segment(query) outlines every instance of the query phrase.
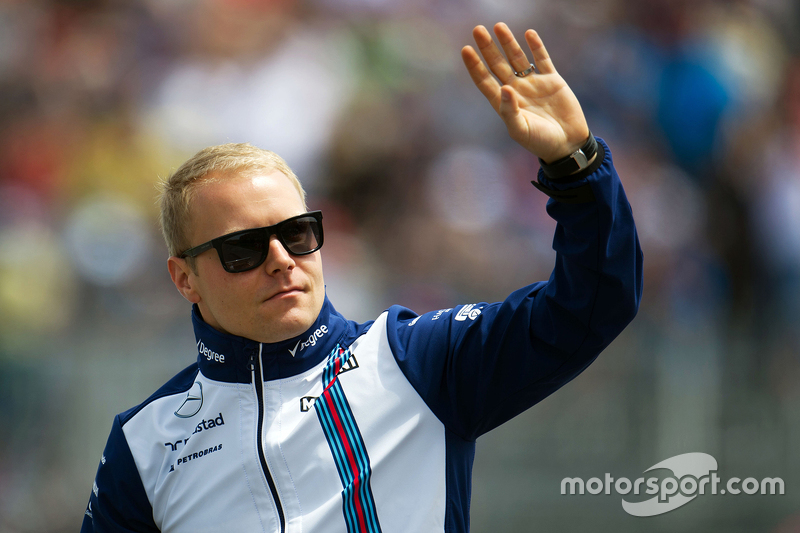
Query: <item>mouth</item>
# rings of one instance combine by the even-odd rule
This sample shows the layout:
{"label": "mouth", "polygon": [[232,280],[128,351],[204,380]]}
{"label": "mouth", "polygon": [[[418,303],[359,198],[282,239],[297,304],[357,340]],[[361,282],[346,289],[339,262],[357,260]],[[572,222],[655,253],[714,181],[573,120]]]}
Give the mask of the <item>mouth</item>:
{"label": "mouth", "polygon": [[266,301],[270,301],[279,300],[285,298],[295,297],[300,295],[304,292],[301,288],[295,287],[287,287],[289,288],[281,289],[265,300]]}

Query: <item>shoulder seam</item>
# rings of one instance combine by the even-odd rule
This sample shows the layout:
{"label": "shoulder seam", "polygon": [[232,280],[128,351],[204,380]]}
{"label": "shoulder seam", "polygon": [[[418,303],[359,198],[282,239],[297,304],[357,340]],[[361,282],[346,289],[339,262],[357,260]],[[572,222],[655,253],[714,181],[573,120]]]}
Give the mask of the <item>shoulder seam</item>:
{"label": "shoulder seam", "polygon": [[[143,402],[136,406],[118,415],[121,427],[123,426],[144,408],[155,401],[165,397],[184,393],[190,389],[194,383],[199,372],[199,367],[194,363],[175,376],[158,390],[149,397]],[[169,383],[194,366],[195,367],[193,372],[190,374],[192,377],[191,381],[186,387],[182,387],[178,389],[169,389]]]}

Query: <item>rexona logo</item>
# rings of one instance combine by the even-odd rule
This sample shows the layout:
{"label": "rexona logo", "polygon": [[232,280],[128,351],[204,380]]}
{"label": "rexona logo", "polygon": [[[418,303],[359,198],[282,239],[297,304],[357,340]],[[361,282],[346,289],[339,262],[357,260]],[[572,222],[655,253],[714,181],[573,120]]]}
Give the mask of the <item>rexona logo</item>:
{"label": "rexona logo", "polygon": [[316,329],[304,342],[302,339],[297,342],[293,349],[288,350],[292,357],[295,357],[296,353],[302,352],[306,348],[310,346],[315,346],[318,340],[322,338],[328,331],[327,325],[323,325]]}
{"label": "rexona logo", "polygon": [[718,466],[715,458],[705,453],[694,452],[678,455],[660,462],[647,469],[645,473],[661,469],[670,470],[674,475],[661,478],[652,476],[647,478],[641,476],[632,482],[626,477],[615,479],[607,472],[603,479],[594,477],[585,482],[580,478],[564,478],[561,482],[561,494],[584,494],[584,490],[593,495],[604,493],[608,495],[613,488],[616,493],[622,495],[640,495],[643,484],[645,488],[644,493],[655,497],[643,501],[633,502],[622,499],[622,507],[628,514],[639,517],[648,517],[663,514],[676,509],[695,499],[698,495],[755,494],[784,495],[784,481],[780,478],[764,478],[760,481],[751,477],[744,479],[732,477],[720,488],[721,479],[716,472]]}
{"label": "rexona logo", "polygon": [[481,313],[481,309],[474,306],[477,304],[469,304],[463,306],[458,312],[454,318],[454,320],[459,321],[464,321],[467,319],[474,321]]}
{"label": "rexona logo", "polygon": [[187,393],[186,397],[181,405],[174,413],[175,416],[181,418],[189,418],[197,414],[202,406],[203,400],[202,383],[196,381]]}
{"label": "rexona logo", "polygon": [[201,339],[197,343],[198,351],[201,356],[205,356],[208,361],[215,361],[224,364],[225,362],[225,355],[217,353],[205,346]]}

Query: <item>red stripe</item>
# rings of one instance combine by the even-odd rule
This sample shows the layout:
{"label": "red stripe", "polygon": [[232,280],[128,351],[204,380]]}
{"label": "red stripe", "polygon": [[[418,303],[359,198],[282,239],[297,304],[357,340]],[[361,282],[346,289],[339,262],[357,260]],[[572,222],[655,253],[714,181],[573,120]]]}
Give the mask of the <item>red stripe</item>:
{"label": "red stripe", "polygon": [[328,405],[336,426],[341,441],[343,442],[348,460],[350,464],[353,475],[355,504],[357,512],[361,531],[367,532],[365,520],[359,494],[359,489],[360,479],[358,470],[350,444],[340,419],[334,402],[328,389],[323,394]]}

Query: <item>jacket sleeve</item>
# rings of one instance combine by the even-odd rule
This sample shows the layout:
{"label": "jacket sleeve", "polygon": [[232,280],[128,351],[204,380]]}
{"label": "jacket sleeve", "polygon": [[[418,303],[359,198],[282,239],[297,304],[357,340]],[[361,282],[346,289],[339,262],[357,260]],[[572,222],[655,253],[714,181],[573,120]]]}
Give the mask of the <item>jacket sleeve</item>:
{"label": "jacket sleeve", "polygon": [[146,493],[122,428],[122,415],[118,415],[114,420],[109,438],[102,456],[83,521],[81,533],[100,532],[155,532],[159,531],[153,519],[152,508]]}
{"label": "jacket sleeve", "polygon": [[[590,185],[594,201],[582,203],[548,201],[547,212],[557,223],[553,246],[557,254],[555,266],[548,281],[536,283],[515,291],[504,302],[471,304],[419,315],[395,305],[388,312],[388,331],[389,343],[396,360],[409,381],[447,428],[469,441],[503,423],[543,399],[582,372],[634,317],[638,309],[642,287],[642,255],[630,207],[616,171],[607,145],[598,138],[605,151],[603,162],[597,170],[572,186]],[[540,184],[551,185],[540,174]]]}

